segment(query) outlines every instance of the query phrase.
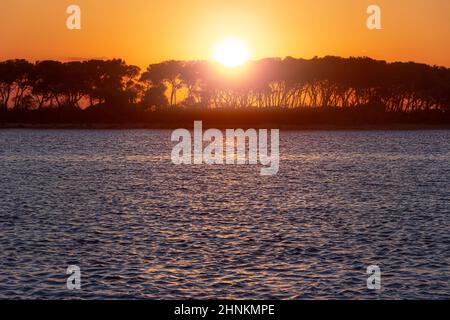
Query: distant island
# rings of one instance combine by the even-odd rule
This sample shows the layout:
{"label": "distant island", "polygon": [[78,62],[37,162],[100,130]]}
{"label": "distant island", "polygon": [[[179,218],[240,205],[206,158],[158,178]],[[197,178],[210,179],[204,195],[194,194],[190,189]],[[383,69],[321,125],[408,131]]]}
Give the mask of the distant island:
{"label": "distant island", "polygon": [[169,61],[149,65],[145,71],[120,59],[79,61],[73,62],[11,60],[0,62],[0,127],[62,127],[99,128],[106,127],[129,128],[174,128],[182,126],[192,126],[193,120],[202,120],[206,126],[226,127],[333,128],[353,128],[450,127],[450,69],[411,62],[396,62],[390,63],[365,57],[346,58],[328,56],[308,60],[289,57],[283,59],[271,58],[250,62],[235,70],[225,70],[215,63],[206,61]]}

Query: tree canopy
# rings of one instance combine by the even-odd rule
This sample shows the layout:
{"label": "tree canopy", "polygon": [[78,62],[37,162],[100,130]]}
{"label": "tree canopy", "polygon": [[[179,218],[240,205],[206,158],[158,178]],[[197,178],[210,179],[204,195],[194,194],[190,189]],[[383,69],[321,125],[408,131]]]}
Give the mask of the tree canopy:
{"label": "tree canopy", "polygon": [[148,110],[155,110],[179,108],[223,109],[266,108],[295,109],[340,108],[344,109],[371,106],[390,112],[408,113],[433,111],[450,112],[450,69],[411,62],[398,62],[390,63],[363,57],[346,58],[327,56],[308,60],[289,57],[284,59],[272,58],[249,62],[239,72],[226,72],[215,63],[206,61],[168,61],[149,65],[145,71],[120,59],[79,61],[74,62],[40,61],[33,63],[23,60],[11,60],[0,62],[0,110],[7,111],[52,109],[61,110],[99,108],[138,108]]}

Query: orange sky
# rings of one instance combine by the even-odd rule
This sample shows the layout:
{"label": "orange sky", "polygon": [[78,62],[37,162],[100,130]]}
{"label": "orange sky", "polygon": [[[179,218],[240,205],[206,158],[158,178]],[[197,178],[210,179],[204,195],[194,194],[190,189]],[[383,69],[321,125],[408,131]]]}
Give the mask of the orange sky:
{"label": "orange sky", "polygon": [[[149,63],[170,59],[208,59],[215,44],[222,39],[231,36],[237,37],[248,43],[252,52],[252,59],[277,56],[281,57],[288,56],[310,58],[316,55],[360,56],[365,55],[378,59],[425,62],[431,64],[450,66],[450,0],[442,0],[264,0],[71,0],[0,0],[0,60],[11,58],[41,59],[76,59],[121,57],[129,63],[145,66]],[[70,31],[66,29],[66,7],[71,4],[78,4],[82,10],[82,31]],[[366,27],[366,9],[369,4],[378,4],[382,10],[382,31],[369,31]]]}

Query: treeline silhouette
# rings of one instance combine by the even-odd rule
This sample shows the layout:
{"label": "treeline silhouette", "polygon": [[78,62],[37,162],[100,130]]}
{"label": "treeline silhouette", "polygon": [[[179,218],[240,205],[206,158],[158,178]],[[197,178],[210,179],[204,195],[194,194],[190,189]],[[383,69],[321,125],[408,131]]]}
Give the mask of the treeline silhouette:
{"label": "treeline silhouette", "polygon": [[397,62],[389,63],[364,57],[346,58],[329,56],[307,60],[288,57],[284,59],[270,58],[248,63],[240,69],[230,70],[208,61],[169,61],[149,65],[146,70],[127,64],[122,59],[78,61],[74,62],[42,61],[31,63],[25,60],[11,60],[0,62],[0,122],[7,123],[170,123],[175,124],[197,120],[208,120],[215,122],[252,124],[273,123],[290,125],[314,123],[334,124],[345,123],[353,124],[410,122],[415,123],[450,123],[450,69],[411,62],[407,63]]}

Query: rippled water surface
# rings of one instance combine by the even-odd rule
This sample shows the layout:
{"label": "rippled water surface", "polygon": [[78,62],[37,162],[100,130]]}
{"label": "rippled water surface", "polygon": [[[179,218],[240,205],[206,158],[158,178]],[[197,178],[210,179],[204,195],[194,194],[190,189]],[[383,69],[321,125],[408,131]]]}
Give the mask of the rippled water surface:
{"label": "rippled water surface", "polygon": [[[277,176],[261,177],[255,166],[174,166],[170,160],[170,131],[2,130],[0,136],[0,298],[259,298],[309,299],[314,298],[450,298],[450,131],[280,132],[281,167]],[[72,264],[80,266],[82,274],[82,288],[79,292],[66,290],[66,267]],[[382,270],[382,289],[375,292],[368,290],[366,284],[366,267],[377,264]]]}

